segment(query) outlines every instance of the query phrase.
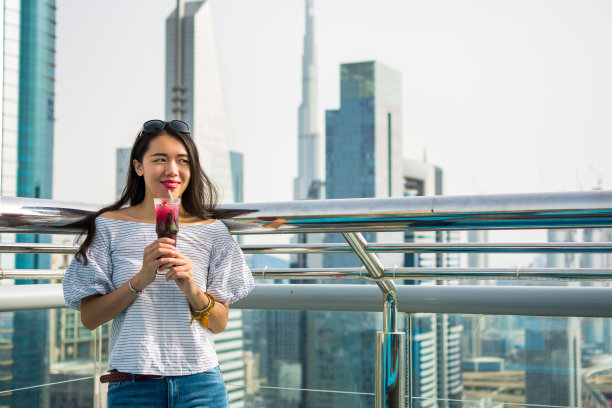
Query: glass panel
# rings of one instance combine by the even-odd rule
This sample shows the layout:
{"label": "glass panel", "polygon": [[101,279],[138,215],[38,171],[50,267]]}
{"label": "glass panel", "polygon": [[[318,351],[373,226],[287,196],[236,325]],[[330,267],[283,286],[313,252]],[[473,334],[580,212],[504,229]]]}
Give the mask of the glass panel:
{"label": "glass panel", "polygon": [[[318,407],[373,407],[375,359],[375,334],[382,326],[382,313],[303,311],[277,311],[243,310],[247,375],[247,406]],[[228,389],[236,385],[229,382]]]}
{"label": "glass panel", "polygon": [[[244,405],[239,405],[244,407],[253,408],[286,407],[299,406],[299,401],[302,399],[301,394],[309,394],[322,397],[326,395],[333,395],[333,400],[336,405],[321,405],[321,407],[375,407],[375,402],[373,393],[354,393],[356,392],[345,393],[321,390],[293,391],[275,387],[261,386],[256,390],[251,390],[247,394]],[[227,383],[228,390],[231,395],[234,384]],[[286,405],[270,405],[270,403],[275,404],[279,403],[284,400]],[[295,397],[290,397],[292,392]],[[234,408],[235,404],[231,404],[232,408]]]}
{"label": "glass panel", "polygon": [[0,407],[92,407],[94,403],[94,359],[99,338],[98,331],[82,330],[79,313],[70,309],[47,310],[7,313],[0,313]]}
{"label": "glass panel", "polygon": [[600,318],[554,317],[418,314],[412,316],[412,366],[411,381],[414,407],[455,407],[487,404],[487,406],[515,406],[607,407],[612,398],[612,320]]}

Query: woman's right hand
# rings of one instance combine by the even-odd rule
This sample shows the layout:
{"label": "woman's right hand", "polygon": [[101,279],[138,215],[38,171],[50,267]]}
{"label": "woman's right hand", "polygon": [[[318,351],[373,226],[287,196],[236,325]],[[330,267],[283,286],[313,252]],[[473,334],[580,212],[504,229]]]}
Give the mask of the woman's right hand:
{"label": "woman's right hand", "polygon": [[158,268],[163,265],[173,264],[172,263],[177,255],[177,251],[174,245],[175,241],[169,238],[160,238],[144,248],[143,255],[143,264],[142,268],[137,275],[132,278],[132,287],[136,290],[141,291],[155,280]]}

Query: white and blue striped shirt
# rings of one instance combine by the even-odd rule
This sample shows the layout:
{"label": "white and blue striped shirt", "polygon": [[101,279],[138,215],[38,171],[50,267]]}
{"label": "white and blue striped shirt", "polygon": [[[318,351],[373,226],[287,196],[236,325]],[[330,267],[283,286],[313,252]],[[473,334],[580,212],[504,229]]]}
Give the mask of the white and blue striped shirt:
{"label": "white and blue striped shirt", "polygon": [[[196,323],[190,324],[191,317],[189,305],[185,295],[173,281],[166,282],[164,275],[159,275],[134,302],[113,320],[109,344],[109,370],[116,369],[123,372],[160,375],[187,375],[206,371],[218,365],[211,331]],[[67,306],[80,310],[82,298],[96,294],[104,295],[113,291],[125,283],[141,269],[144,248],[156,239],[155,224],[134,222],[98,217],[96,221],[96,234],[87,254],[89,262],[86,266],[74,259],[67,270],[63,282],[64,297]],[[254,286],[252,275],[244,259],[243,253],[223,222],[217,221],[207,224],[181,225],[177,240],[177,249],[193,263],[195,283],[204,291],[210,292],[218,301],[231,303],[247,295]]]}

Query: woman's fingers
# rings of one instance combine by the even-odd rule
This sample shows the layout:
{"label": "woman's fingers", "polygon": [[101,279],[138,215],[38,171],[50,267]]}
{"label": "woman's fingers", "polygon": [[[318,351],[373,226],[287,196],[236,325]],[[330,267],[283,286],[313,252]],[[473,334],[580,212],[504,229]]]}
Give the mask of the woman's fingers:
{"label": "woman's fingers", "polygon": [[170,270],[166,275],[166,281],[172,280],[181,279],[189,279],[193,277],[193,273],[192,270],[184,265],[179,265],[173,264],[175,265],[167,265],[172,268]]}

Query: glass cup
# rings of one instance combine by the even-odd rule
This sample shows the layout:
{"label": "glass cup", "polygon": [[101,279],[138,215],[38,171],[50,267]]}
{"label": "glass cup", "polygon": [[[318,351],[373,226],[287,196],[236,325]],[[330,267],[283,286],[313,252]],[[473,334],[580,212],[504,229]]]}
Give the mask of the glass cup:
{"label": "glass cup", "polygon": [[[180,198],[154,198],[155,211],[156,217],[156,231],[158,238],[164,237],[173,239],[176,242],[179,229],[179,220]],[[168,272],[170,268],[162,271],[158,270],[157,273],[164,274]]]}

